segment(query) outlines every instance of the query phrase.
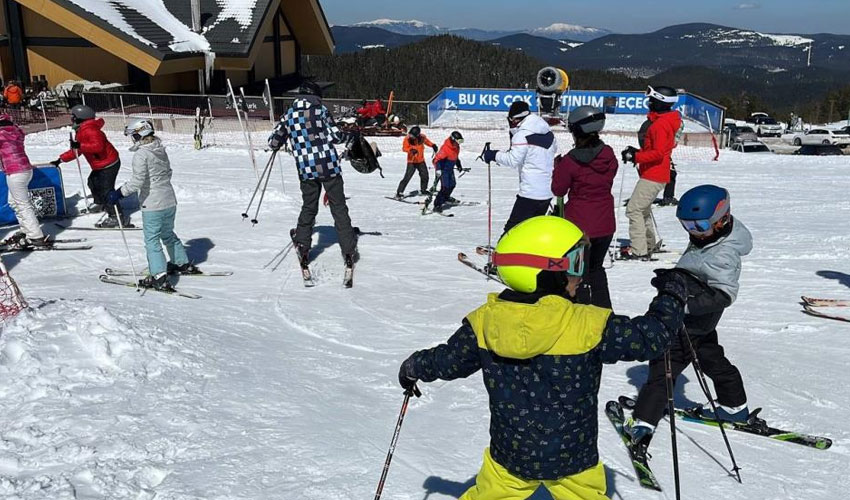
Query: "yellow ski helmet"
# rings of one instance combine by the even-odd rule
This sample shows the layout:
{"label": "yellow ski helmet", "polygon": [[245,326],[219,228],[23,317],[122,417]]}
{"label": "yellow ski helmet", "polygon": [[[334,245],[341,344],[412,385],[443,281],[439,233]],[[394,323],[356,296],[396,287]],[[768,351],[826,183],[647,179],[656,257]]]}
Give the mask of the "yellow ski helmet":
{"label": "yellow ski helmet", "polygon": [[493,257],[493,264],[497,266],[498,275],[510,288],[517,292],[530,293],[537,291],[538,285],[538,276],[541,271],[562,272],[572,276],[582,276],[584,272],[584,255],[587,243],[583,233],[574,223],[560,217],[550,216],[538,216],[520,223],[503,236],[497,245]]}

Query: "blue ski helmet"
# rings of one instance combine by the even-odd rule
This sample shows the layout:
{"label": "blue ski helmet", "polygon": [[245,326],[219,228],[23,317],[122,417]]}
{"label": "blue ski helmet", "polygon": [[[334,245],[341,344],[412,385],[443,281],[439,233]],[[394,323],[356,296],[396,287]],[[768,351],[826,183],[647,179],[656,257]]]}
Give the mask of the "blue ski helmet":
{"label": "blue ski helmet", "polygon": [[713,233],[715,225],[719,222],[725,223],[730,214],[730,198],[729,193],[726,189],[713,185],[701,185],[688,190],[679,201],[676,215],[685,229],[691,234],[698,236],[707,236]]}

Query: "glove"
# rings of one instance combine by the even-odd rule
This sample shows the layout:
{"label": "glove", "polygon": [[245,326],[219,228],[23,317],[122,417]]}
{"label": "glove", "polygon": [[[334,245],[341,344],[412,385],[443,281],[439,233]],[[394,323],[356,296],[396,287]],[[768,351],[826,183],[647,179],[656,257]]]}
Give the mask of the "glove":
{"label": "glove", "polygon": [[456,164],[455,166],[455,170],[459,173],[463,172],[463,169],[460,164]]}
{"label": "glove", "polygon": [[635,154],[639,150],[631,146],[630,146],[625,149],[621,152],[623,162],[626,163],[631,162],[635,163]]}
{"label": "glove", "polygon": [[61,163],[61,159],[57,159],[50,162],[48,163],[56,167],[59,167],[62,162]]}
{"label": "glove", "polygon": [[70,148],[75,150],[79,150],[80,148],[80,143],[77,141],[72,139],[71,141],[70,139]]}
{"label": "glove", "polygon": [[432,149],[435,154],[438,152],[438,146],[436,144],[432,144]]}
{"label": "glove", "polygon": [[124,197],[120,189],[116,189],[118,190],[113,190],[108,193],[107,198],[107,203],[111,205],[115,205]]}
{"label": "glove", "polygon": [[651,285],[657,289],[660,294],[667,294],[679,301],[683,306],[687,304],[688,296],[688,289],[686,276],[682,270],[675,269],[655,269],[654,272],[657,275],[651,281]]}
{"label": "glove", "polygon": [[490,163],[495,161],[496,157],[496,154],[500,151],[489,149],[491,150],[487,150],[482,153],[482,158],[485,163]]}
{"label": "glove", "polygon": [[399,383],[405,391],[419,391],[416,387],[416,383],[418,380],[414,373],[414,366],[412,357],[409,357],[401,364],[398,377],[399,377]]}

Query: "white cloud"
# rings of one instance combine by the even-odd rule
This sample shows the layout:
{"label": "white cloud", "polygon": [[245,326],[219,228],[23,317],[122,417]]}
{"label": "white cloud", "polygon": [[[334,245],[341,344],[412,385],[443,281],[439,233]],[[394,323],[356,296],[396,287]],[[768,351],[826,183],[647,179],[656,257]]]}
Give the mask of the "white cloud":
{"label": "white cloud", "polygon": [[757,3],[741,3],[736,6],[735,9],[740,10],[744,10],[759,9],[761,8],[761,4]]}

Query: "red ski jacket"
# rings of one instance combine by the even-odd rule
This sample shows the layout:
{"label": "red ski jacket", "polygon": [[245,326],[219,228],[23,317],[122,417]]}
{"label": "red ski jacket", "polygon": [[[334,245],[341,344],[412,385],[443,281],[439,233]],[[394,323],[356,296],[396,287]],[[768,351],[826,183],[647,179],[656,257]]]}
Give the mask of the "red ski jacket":
{"label": "red ski jacket", "polygon": [[460,151],[460,145],[452,141],[451,138],[447,138],[434,158],[432,163],[436,166],[442,161],[448,161],[452,163],[452,166],[457,163]]}
{"label": "red ski jacket", "polygon": [[[104,125],[104,120],[100,118],[88,120],[80,124],[76,134],[76,139],[80,144],[79,152],[85,157],[93,170],[99,170],[111,166],[119,160],[119,156],[117,151],[107,138],[104,132],[101,130]],[[63,162],[68,162],[75,160],[75,154],[73,148],[62,154],[59,159]]]}
{"label": "red ski jacket", "polygon": [[681,125],[682,121],[680,113],[676,110],[660,114],[651,111],[648,115],[648,120],[652,122],[647,131],[644,145],[635,155],[635,160],[638,165],[639,174],[642,179],[665,184],[670,182],[671,155],[675,145],[675,136]]}

